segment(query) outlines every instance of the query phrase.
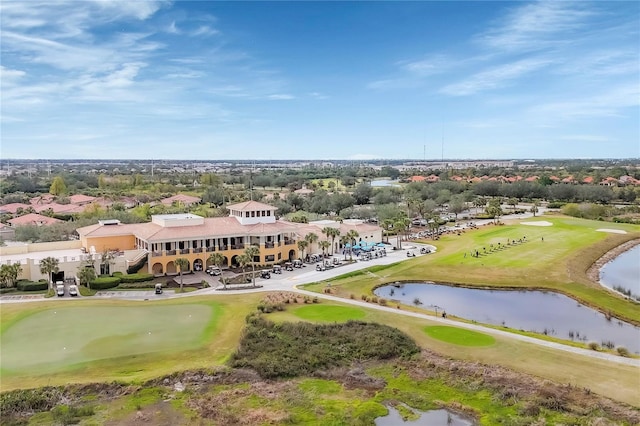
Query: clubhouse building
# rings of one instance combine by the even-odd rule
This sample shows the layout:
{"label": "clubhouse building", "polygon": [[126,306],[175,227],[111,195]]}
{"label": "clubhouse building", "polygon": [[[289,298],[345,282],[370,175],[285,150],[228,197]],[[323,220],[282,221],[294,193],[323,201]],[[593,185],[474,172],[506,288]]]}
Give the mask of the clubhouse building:
{"label": "clubhouse building", "polygon": [[[238,266],[238,256],[243,254],[245,248],[254,245],[259,247],[260,254],[254,260],[257,264],[268,265],[283,262],[300,257],[297,243],[310,233],[314,233],[322,240],[327,240],[334,245],[328,249],[328,253],[340,253],[342,249],[339,237],[334,240],[328,239],[321,231],[326,227],[338,228],[342,236],[354,229],[358,234],[357,242],[370,244],[382,241],[382,231],[380,227],[357,220],[325,221],[306,223],[295,223],[276,219],[276,208],[254,200],[227,206],[230,213],[228,217],[207,218],[188,213],[180,214],[154,215],[150,223],[123,224],[115,220],[102,221],[97,224],[77,229],[82,252],[96,254],[108,251],[120,253],[128,259],[126,264],[146,264],[147,271],[157,276],[177,273],[176,259],[185,257],[189,262],[189,271],[203,270],[211,264],[209,258],[212,253],[221,253],[224,259],[223,266]],[[321,253],[317,241],[305,250],[306,254]]]}

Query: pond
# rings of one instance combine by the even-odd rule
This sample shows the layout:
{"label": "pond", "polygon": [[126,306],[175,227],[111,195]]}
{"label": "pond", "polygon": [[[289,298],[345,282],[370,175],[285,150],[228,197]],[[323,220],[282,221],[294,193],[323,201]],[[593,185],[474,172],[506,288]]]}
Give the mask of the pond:
{"label": "pond", "polygon": [[399,182],[396,180],[380,179],[378,180],[372,180],[370,184],[373,187],[384,187],[395,186],[399,186]]}
{"label": "pond", "polygon": [[379,287],[374,292],[377,296],[407,304],[415,304],[432,311],[436,305],[439,313],[446,310],[447,315],[453,315],[485,324],[500,325],[519,330],[531,331],[567,340],[586,342],[596,342],[603,346],[611,347],[624,346],[632,353],[640,353],[640,328],[613,318],[608,320],[602,313],[585,306],[566,296],[551,292],[471,289],[430,283],[409,283]]}
{"label": "pond", "polygon": [[411,411],[419,417],[414,420],[403,420],[402,416],[398,410],[392,406],[387,406],[389,412],[386,416],[375,418],[375,426],[419,425],[448,426],[472,426],[476,424],[473,421],[448,410],[442,409],[423,411],[417,410],[402,404],[407,410]]}
{"label": "pond", "polygon": [[614,259],[603,266],[600,271],[600,283],[605,286],[621,292],[636,300],[640,300],[640,244],[621,254]]}

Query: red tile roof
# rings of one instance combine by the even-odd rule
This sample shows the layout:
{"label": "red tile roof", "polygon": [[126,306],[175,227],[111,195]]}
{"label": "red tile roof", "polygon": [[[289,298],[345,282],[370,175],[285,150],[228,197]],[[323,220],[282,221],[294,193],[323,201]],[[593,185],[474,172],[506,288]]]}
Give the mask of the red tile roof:
{"label": "red tile roof", "polygon": [[31,207],[31,205],[29,205],[21,203],[9,203],[11,204],[7,204],[0,206],[0,211],[9,213],[13,214],[17,214],[16,213],[19,208],[25,209]]}
{"label": "red tile roof", "polygon": [[34,213],[30,213],[7,221],[13,226],[36,225],[49,225],[62,222],[61,220],[49,217]]}
{"label": "red tile roof", "polygon": [[165,205],[170,205],[174,202],[178,202],[187,205],[198,203],[201,201],[201,198],[193,196],[182,194],[178,194],[161,200],[161,203]]}

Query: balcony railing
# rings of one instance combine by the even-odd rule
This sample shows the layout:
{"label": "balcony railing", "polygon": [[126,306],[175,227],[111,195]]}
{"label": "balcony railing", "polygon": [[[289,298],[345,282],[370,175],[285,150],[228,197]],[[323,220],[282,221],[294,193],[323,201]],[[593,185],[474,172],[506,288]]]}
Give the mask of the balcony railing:
{"label": "balcony railing", "polygon": [[201,253],[203,252],[203,248],[199,247],[200,248],[195,248],[193,249],[193,253]]}
{"label": "balcony railing", "polygon": [[274,248],[274,243],[272,242],[265,242],[265,248]]}
{"label": "balcony railing", "polygon": [[162,256],[162,251],[153,251],[152,253],[152,257],[158,257]]}
{"label": "balcony railing", "polygon": [[294,240],[285,240],[284,243],[286,245],[292,245],[296,244],[296,241]]}
{"label": "balcony railing", "polygon": [[167,256],[177,255],[176,254],[176,250],[168,250],[165,252]]}
{"label": "balcony railing", "polygon": [[190,253],[190,249],[186,248],[187,249],[180,249],[180,254],[188,254]]}
{"label": "balcony railing", "polygon": [[237,244],[231,245],[231,248],[234,249],[244,249],[245,247],[246,246],[242,243],[243,244]]}
{"label": "balcony railing", "polygon": [[215,251],[215,247],[211,246],[213,247],[207,247],[206,250],[208,252],[213,252]]}
{"label": "balcony railing", "polygon": [[229,248],[225,245],[221,245],[220,247],[219,245],[219,250],[223,251],[228,249]]}

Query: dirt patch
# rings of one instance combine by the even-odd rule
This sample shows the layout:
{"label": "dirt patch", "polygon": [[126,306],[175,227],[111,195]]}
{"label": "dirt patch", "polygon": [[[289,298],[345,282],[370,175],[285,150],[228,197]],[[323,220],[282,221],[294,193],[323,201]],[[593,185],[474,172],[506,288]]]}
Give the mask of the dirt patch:
{"label": "dirt patch", "polygon": [[611,261],[621,254],[627,251],[640,244],[640,239],[635,239],[624,243],[607,252],[597,260],[593,264],[587,271],[587,276],[590,280],[594,282],[599,283],[600,279],[600,269],[607,263]]}
{"label": "dirt patch", "polygon": [[193,422],[187,420],[184,415],[175,409],[169,402],[162,401],[142,408],[124,419],[107,421],[104,426],[138,426],[142,425],[167,426],[191,425]]}

